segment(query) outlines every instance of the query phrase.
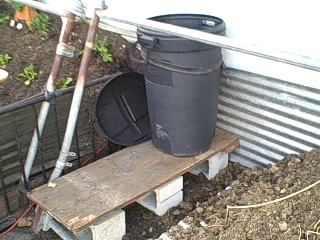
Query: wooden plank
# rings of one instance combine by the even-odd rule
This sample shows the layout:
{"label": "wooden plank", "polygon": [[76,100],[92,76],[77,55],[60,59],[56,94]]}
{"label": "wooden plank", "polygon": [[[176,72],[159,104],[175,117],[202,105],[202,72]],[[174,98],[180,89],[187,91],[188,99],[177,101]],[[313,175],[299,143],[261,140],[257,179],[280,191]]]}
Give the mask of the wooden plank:
{"label": "wooden plank", "polygon": [[85,167],[70,173],[56,180],[57,186],[54,188],[49,188],[45,185],[38,188],[29,193],[29,198],[51,214],[59,221],[69,229],[75,232],[81,230],[116,209],[122,208],[144,196],[158,187],[187,172],[217,153],[226,150],[230,147],[234,148],[239,145],[238,137],[223,130],[217,129],[216,134],[208,151],[200,155],[193,157],[175,157],[157,150],[150,141],[134,146],[126,148],[112,155],[106,157]]}

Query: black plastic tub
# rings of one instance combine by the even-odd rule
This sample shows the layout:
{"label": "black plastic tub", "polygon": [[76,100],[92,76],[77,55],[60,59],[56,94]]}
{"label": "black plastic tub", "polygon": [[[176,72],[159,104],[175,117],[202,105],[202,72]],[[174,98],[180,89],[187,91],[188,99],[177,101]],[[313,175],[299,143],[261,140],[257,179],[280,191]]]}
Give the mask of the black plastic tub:
{"label": "black plastic tub", "polygon": [[125,146],[133,145],[144,141],[150,138],[149,119],[148,114],[144,76],[135,72],[130,72],[117,75],[107,81],[103,87],[98,97],[96,105],[96,121],[99,132],[101,133],[111,141],[117,144]]}
{"label": "black plastic tub", "polygon": [[[144,71],[146,86],[147,99],[150,122],[151,137],[154,145],[161,150],[167,153],[177,156],[191,156],[199,154],[207,150],[215,133],[218,100],[221,59],[221,49],[217,47],[162,33],[143,28],[139,28],[137,31],[138,42],[141,46],[143,59],[145,64]],[[153,20],[198,30],[214,34],[224,35],[225,31],[225,24],[220,18],[204,15],[182,14],[176,15],[164,15],[151,18]]]}

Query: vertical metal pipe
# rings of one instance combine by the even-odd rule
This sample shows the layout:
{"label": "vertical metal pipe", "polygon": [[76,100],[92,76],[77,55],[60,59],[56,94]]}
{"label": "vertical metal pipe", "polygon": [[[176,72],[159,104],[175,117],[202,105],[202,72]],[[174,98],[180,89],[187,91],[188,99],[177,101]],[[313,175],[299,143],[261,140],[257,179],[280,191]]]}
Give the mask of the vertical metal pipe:
{"label": "vertical metal pipe", "polygon": [[60,151],[61,147],[61,137],[59,125],[58,116],[56,105],[57,104],[53,104],[54,120],[57,133],[57,138],[58,148]]}
{"label": "vertical metal pipe", "polygon": [[80,151],[79,140],[78,130],[78,126],[76,123],[75,132],[75,138],[76,150],[77,158],[78,166],[80,169],[81,165]]}
{"label": "vertical metal pipe", "polygon": [[43,178],[46,182],[47,180],[46,171],[44,163],[43,148],[41,140],[41,136],[40,134],[39,127],[37,119],[37,110],[35,106],[35,105],[32,106],[34,114],[35,129],[37,137],[38,144],[38,148],[40,152],[41,158],[41,165]]}
{"label": "vertical metal pipe", "polygon": [[64,137],[62,148],[59,156],[54,170],[51,176],[49,181],[52,181],[59,177],[66,164],[67,158],[68,157],[76,125],[77,121],[85,85],[85,80],[92,50],[94,44],[96,32],[98,25],[99,21],[99,17],[95,14],[90,24],[85,45],[84,53],[82,58],[76,85],[69,114],[68,122],[67,125]]}
{"label": "vertical metal pipe", "polygon": [[[24,167],[25,169],[26,180],[28,181],[31,173],[32,168],[37,151],[39,143],[38,134],[37,130],[35,128],[32,138],[28,152]],[[63,56],[56,54],[54,61],[49,78],[48,77],[46,88],[49,94],[55,91],[56,87],[55,82],[59,74],[60,68],[62,61]],[[38,119],[38,124],[39,134],[41,137],[50,108],[50,103],[46,101],[42,103]],[[75,19],[75,15],[71,13],[67,13],[68,22],[67,20],[66,25],[63,31],[61,34],[62,35],[60,43],[66,44],[68,41],[72,31]]]}

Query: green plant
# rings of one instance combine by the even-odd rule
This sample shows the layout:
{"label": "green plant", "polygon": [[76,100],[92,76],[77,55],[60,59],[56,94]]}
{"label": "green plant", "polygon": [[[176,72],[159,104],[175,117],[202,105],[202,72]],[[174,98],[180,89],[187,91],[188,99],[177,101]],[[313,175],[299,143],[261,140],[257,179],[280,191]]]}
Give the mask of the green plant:
{"label": "green plant", "polygon": [[8,64],[12,59],[12,57],[8,54],[0,54],[0,67],[4,69],[6,68]]}
{"label": "green plant", "polygon": [[0,24],[4,23],[10,20],[10,15],[4,13],[0,13]]}
{"label": "green plant", "polygon": [[105,40],[98,40],[94,43],[93,50],[94,52],[102,57],[103,61],[104,62],[108,63],[109,62],[113,62],[113,58],[111,53],[109,53],[109,49],[108,48],[109,44],[107,40],[108,39],[103,39]]}
{"label": "green plant", "polygon": [[51,24],[49,20],[50,20],[48,15],[44,14],[38,14],[37,17],[31,20],[30,21],[30,30],[34,31],[39,33],[40,35],[45,36],[48,34]]}
{"label": "green plant", "polygon": [[24,5],[13,0],[9,0],[9,3],[11,6],[13,8],[17,11],[22,11],[24,7]]}
{"label": "green plant", "polygon": [[60,78],[58,81],[58,88],[60,89],[64,89],[66,88],[72,83],[73,79],[74,78],[68,77],[64,78]]}
{"label": "green plant", "polygon": [[23,78],[24,84],[28,86],[32,84],[32,81],[36,79],[38,77],[38,73],[37,73],[34,65],[32,64],[31,64],[25,68],[24,69],[22,73],[18,74],[18,76]]}
{"label": "green plant", "polygon": [[78,49],[78,53],[77,56],[79,57],[83,55],[84,51],[84,49],[80,49],[79,51]]}

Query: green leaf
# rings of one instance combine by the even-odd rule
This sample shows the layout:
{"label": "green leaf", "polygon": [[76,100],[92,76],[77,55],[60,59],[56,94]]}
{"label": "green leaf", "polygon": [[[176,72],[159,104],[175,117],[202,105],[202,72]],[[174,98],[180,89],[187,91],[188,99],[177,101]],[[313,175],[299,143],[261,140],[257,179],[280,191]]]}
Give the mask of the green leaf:
{"label": "green leaf", "polygon": [[24,5],[13,0],[9,0],[9,3],[13,9],[14,8],[16,11],[20,11],[21,13],[22,9],[23,11]]}
{"label": "green leaf", "polygon": [[65,84],[68,85],[74,80],[70,77],[69,77],[67,78],[66,79]]}
{"label": "green leaf", "polygon": [[[113,58],[111,53],[109,53],[109,48],[108,50],[109,43],[108,45],[107,39],[103,39],[105,40],[98,40],[94,43],[93,50],[96,54],[102,57],[103,62],[109,63],[107,62],[113,62]],[[96,38],[98,38],[97,36]]]}
{"label": "green leaf", "polygon": [[38,33],[43,36],[45,36],[48,34],[50,26],[51,26],[50,20],[48,15],[44,14],[38,14],[37,17],[31,20],[30,21],[30,30],[34,31]]}
{"label": "green leaf", "polygon": [[73,79],[71,77],[67,77],[65,78],[60,78],[58,81],[59,86],[57,86],[61,89],[65,89],[66,88],[72,83]]}
{"label": "green leaf", "polygon": [[8,64],[13,58],[8,54],[0,54],[0,66],[4,69],[6,68]]}
{"label": "green leaf", "polygon": [[33,64],[30,64],[30,65],[25,68],[24,68],[23,72],[18,74],[18,77],[20,77],[24,80],[24,84],[28,86],[32,84],[32,81],[36,79],[38,77],[38,73],[36,72],[35,67]]}
{"label": "green leaf", "polygon": [[0,13],[0,24],[4,23],[10,20],[10,15],[2,13]]}

